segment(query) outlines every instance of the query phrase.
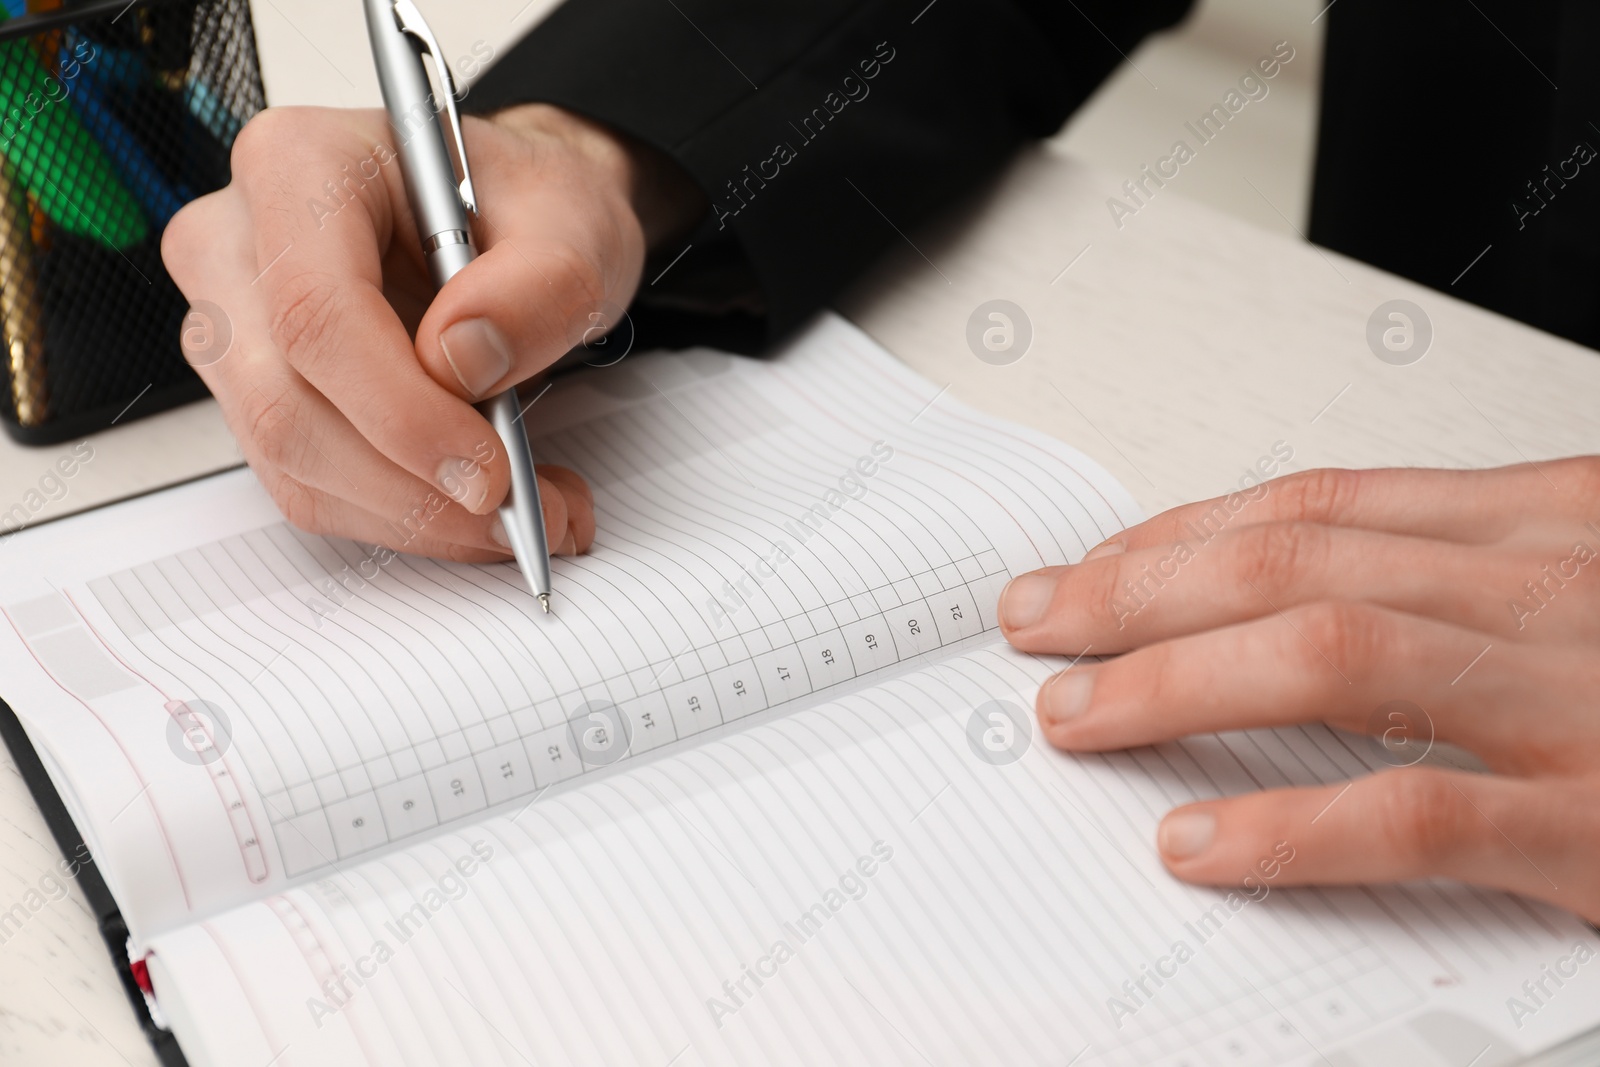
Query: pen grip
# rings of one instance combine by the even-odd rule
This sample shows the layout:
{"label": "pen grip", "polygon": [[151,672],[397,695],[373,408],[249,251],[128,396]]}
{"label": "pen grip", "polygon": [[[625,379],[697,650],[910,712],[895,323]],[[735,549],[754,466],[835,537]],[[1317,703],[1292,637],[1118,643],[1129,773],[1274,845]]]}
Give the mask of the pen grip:
{"label": "pen grip", "polygon": [[[436,287],[441,288],[476,257],[476,250],[470,242],[470,233],[465,230],[451,232],[460,234],[460,238],[450,238],[450,243],[441,243],[425,252],[425,257],[430,275]],[[447,235],[435,235],[435,242]]]}
{"label": "pen grip", "polygon": [[[516,389],[511,388],[476,405],[477,409],[488,419],[507,450],[511,476],[511,484],[508,502],[539,501],[535,469],[530,451],[525,444],[527,439],[521,406]],[[548,551],[541,544],[539,551]],[[513,447],[520,443],[524,447]],[[538,518],[542,522],[542,514]]]}

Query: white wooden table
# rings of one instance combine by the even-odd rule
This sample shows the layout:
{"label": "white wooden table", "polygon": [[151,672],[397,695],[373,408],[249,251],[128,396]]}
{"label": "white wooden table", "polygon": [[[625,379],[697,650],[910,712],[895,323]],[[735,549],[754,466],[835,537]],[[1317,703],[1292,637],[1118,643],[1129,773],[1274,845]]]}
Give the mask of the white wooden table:
{"label": "white wooden table", "polygon": [[[1285,240],[1166,193],[1117,230],[1104,204],[1122,182],[1042,147],[1019,160],[994,187],[936,225],[912,231],[840,308],[886,347],[955,396],[1057,435],[1091,454],[1118,476],[1149,511],[1233,488],[1244,470],[1282,441],[1294,450],[1291,466],[1490,465],[1600,451],[1600,355],[1310,246]],[[76,889],[35,914],[20,930],[0,929],[0,1063],[154,1064],[85,906]],[[260,0],[256,17],[271,101],[371,105],[377,100],[357,5],[315,5],[309,0]],[[46,515],[78,510],[237,463],[239,455],[213,403],[203,402],[94,437],[95,456]],[[0,755],[0,914],[55,868],[58,852],[10,760]],[[484,0],[469,7],[427,3],[448,53],[466,55],[480,37],[497,47],[526,28],[548,5]],[[1430,320],[1434,338],[1425,356],[1407,367],[1381,362],[1366,342],[1369,316],[1392,298],[1414,301]],[[1023,309],[1034,335],[1025,356],[1007,366],[979,361],[967,343],[967,321],[980,302],[1007,299]],[[63,449],[27,450],[0,444],[0,511],[22,497]],[[1600,1062],[1592,1047],[1560,1063]]]}

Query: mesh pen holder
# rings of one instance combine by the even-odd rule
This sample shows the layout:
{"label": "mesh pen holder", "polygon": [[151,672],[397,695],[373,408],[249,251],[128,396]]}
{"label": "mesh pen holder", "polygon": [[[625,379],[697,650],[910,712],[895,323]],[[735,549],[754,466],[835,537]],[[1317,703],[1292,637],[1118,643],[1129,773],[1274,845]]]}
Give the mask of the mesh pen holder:
{"label": "mesh pen holder", "polygon": [[[166,224],[185,202],[228,184],[231,143],[244,123],[265,105],[248,0],[86,0],[27,0],[27,12],[0,20],[0,315],[6,386],[0,399],[0,420],[13,438],[33,445],[62,441],[203,396],[206,389],[183,358],[178,338],[188,305],[162,266],[159,241]],[[4,12],[23,6],[18,0],[5,0]]]}

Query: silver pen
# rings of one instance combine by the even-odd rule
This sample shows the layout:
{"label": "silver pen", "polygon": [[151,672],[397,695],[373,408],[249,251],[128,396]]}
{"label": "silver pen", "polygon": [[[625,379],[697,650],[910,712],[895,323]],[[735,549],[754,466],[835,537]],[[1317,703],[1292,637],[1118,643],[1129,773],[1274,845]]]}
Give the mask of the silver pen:
{"label": "silver pen", "polygon": [[[426,262],[435,285],[441,287],[476,257],[467,212],[478,213],[449,64],[413,0],[364,0],[370,43],[413,214],[417,220]],[[515,389],[510,389],[477,405],[478,410],[490,421],[506,449],[511,468],[511,489],[498,512],[521,572],[546,613],[550,612],[550,561],[534,465]],[[448,117],[462,172],[459,184],[440,120],[440,105]],[[437,100],[428,79],[423,56],[431,59],[443,100]]]}

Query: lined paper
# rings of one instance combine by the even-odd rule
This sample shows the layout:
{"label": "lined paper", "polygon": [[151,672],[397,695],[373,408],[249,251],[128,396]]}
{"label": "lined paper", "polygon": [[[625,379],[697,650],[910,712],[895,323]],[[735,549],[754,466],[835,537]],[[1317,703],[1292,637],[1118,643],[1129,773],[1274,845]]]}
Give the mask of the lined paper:
{"label": "lined paper", "polygon": [[8,548],[40,565],[0,580],[9,698],[58,759],[124,893],[136,931],[149,932],[538,796],[614,764],[822,699],[994,635],[997,592],[1012,573],[1070,560],[1139,516],[1126,491],[1070,447],[975,414],[905,369],[842,320],[826,319],[769,362],[701,352],[632,360],[556,386],[542,401],[537,456],[581,471],[595,487],[598,534],[592,553],[554,565],[555,618],[544,617],[511,565],[461,566],[408,556],[385,560],[369,546],[303,534],[280,521],[249,472],[228,474],[19,535]]}
{"label": "lined paper", "polygon": [[[241,908],[153,943],[177,997],[209,1006],[211,984],[245,989],[248,1014],[205,1012],[181,1038],[242,1057],[286,1063],[1016,1063],[1185,1067],[1215,1064],[1352,1064],[1351,1043],[1382,1033],[1392,1049],[1415,1020],[1446,1020],[1458,1035],[1481,1029],[1499,1061],[1594,1023],[1600,972],[1584,974],[1518,1032],[1502,1006],[1527,976],[1596,936],[1573,916],[1502,894],[1445,884],[1334,890],[1272,888],[1232,909],[1224,892],[1180,885],[1164,873],[1153,849],[1155,823],[1169,805],[1267,784],[1311,785],[1384,766],[1375,748],[1320,727],[1203,737],[1132,753],[1072,758],[1034,743],[1016,763],[990,764],[969,745],[971,714],[996,698],[1025,704],[1052,666],[1002,647],[979,648],[826,704],[687,750]],[[1146,995],[1126,992],[1182,942],[1193,952]]]}
{"label": "lined paper", "polygon": [[1068,561],[1141,516],[1123,488],[1071,448],[967,410],[837,319],[824,319],[774,359],[757,363],[702,351],[632,360],[559,385],[540,403],[538,457],[572,466],[594,485],[599,532],[593,553],[555,564],[556,619],[545,618],[510,564],[471,567],[400,556],[289,529],[248,471],[219,476],[17,535],[2,546],[22,564],[0,572],[0,677],[110,882],[191,1063],[1029,1063],[1100,1067],[1301,1064],[1377,1067],[1397,1048],[1410,1066],[1501,1062],[1600,1023],[1600,970],[1579,974],[1517,1029],[1505,1003],[1576,947],[1600,951],[1593,930],[1553,908],[1452,883],[1299,891],[1260,882],[1245,896],[1175,883],[1153,850],[1156,821],[1174,804],[1257,789],[1335,782],[1384,766],[1371,743],[1315,726],[1204,737],[1123,753],[1067,757],[1033,736],[1032,694],[1054,665],[1004,646],[993,613],[1001,583],[1020,571]]}

